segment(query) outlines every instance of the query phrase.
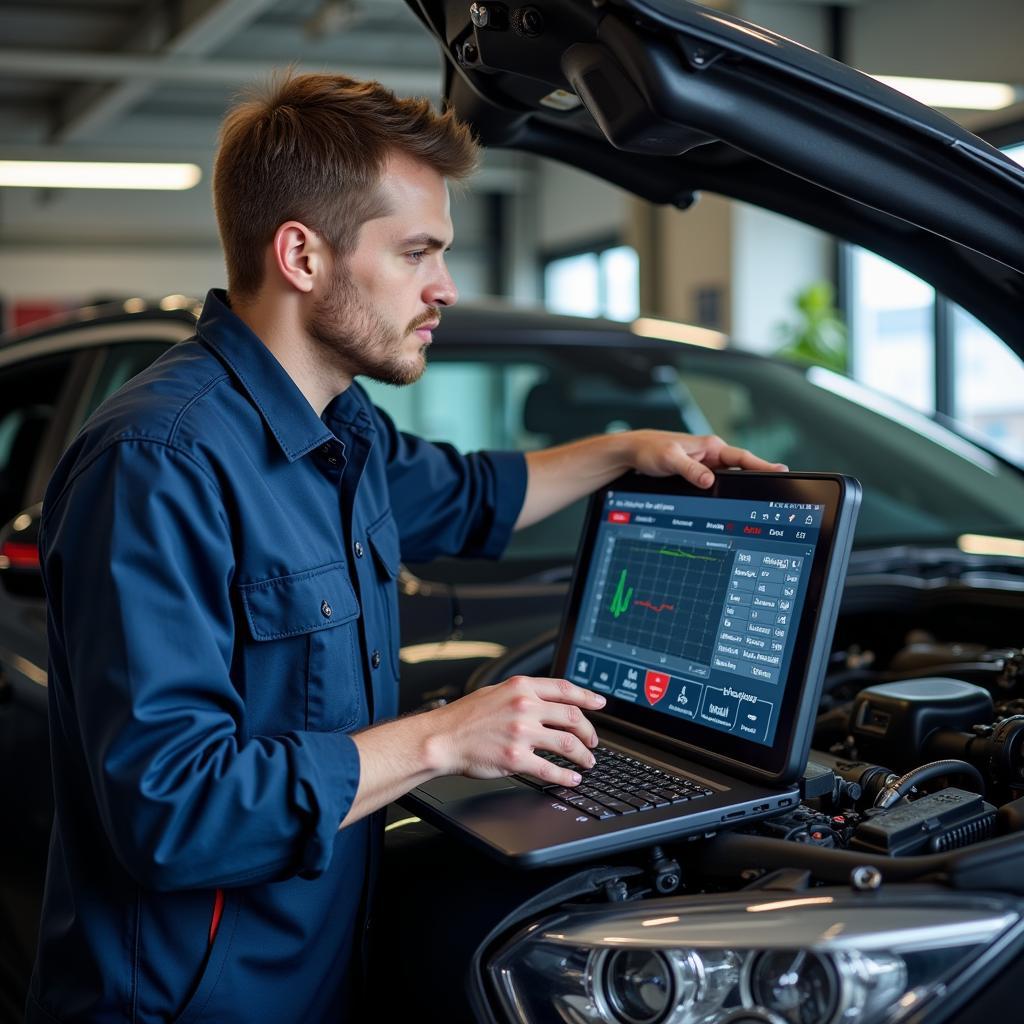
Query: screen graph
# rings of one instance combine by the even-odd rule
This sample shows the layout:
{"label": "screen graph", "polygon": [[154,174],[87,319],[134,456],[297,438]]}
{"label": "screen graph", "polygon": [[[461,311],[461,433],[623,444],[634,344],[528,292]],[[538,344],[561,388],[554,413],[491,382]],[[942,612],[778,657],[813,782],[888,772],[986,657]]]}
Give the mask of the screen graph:
{"label": "screen graph", "polygon": [[594,620],[593,637],[708,664],[711,660],[734,557],[731,551],[714,552],[706,548],[622,538],[612,541]]}

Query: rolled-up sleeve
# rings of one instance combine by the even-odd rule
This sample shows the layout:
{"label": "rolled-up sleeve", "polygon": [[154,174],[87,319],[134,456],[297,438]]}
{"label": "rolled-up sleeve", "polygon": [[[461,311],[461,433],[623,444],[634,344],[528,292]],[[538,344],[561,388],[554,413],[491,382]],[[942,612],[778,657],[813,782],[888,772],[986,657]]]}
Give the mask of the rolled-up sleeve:
{"label": "rolled-up sleeve", "polygon": [[450,444],[427,441],[398,430],[385,412],[375,408],[376,427],[386,447],[388,482],[394,515],[400,531],[402,559],[409,561],[427,561],[438,556],[499,557],[506,547],[525,499],[527,476],[525,457],[517,451],[485,451],[464,455]]}
{"label": "rolled-up sleeve", "polygon": [[102,826],[117,857],[139,882],[158,889],[222,886],[324,872],[330,860],[338,827],[353,802],[359,779],[358,751],[347,734],[293,731],[275,735],[247,735],[245,706],[229,674],[237,643],[231,593],[234,564],[230,519],[214,477],[190,455],[158,441],[129,439],[115,442],[93,459],[45,510],[43,528],[44,571],[49,602],[51,655],[51,710],[56,738],[80,753]]}

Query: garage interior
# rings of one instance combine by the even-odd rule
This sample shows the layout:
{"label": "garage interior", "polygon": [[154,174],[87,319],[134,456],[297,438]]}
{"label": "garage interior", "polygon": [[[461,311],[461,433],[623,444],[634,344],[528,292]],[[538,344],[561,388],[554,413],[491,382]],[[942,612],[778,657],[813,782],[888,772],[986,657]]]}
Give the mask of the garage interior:
{"label": "garage interior", "polygon": [[[285,66],[378,79],[401,95],[439,96],[442,58],[403,0],[187,0],[183,2],[13,0],[0,6],[0,141],[5,159],[194,163],[203,175],[197,187],[175,193],[25,188],[0,192],[0,292],[9,328],[23,325],[15,307],[76,305],[106,297],[201,296],[224,276],[208,194],[218,122],[233,94]],[[789,295],[830,268],[828,244],[794,227],[764,222],[755,212],[710,197],[684,217],[665,211],[655,214],[592,178],[510,151],[490,152],[472,188],[455,206],[457,243],[450,260],[464,300],[495,295],[523,305],[543,302],[540,265],[547,257],[615,239],[639,250],[639,302],[645,314],[711,327],[731,335],[734,344],[759,350],[772,347],[772,327],[789,314]],[[1017,42],[1024,34],[1024,12],[1015,0],[988,0],[974,5],[955,0],[860,0],[836,5],[806,0],[749,0],[714,5],[841,59],[870,74],[1009,83],[1018,88],[1017,103],[996,111],[946,110],[973,132],[995,132],[1024,118],[1019,89],[1023,76]],[[771,259],[782,247],[789,259]]]}
{"label": "garage interior", "polygon": [[[195,310],[209,289],[226,287],[225,270],[212,210],[210,184],[219,123],[234,98],[283,70],[335,73],[379,81],[399,95],[441,99],[442,57],[405,0],[0,0],[0,349],[46,322],[88,308]],[[1017,467],[1024,467],[1024,365],[1004,341],[927,284],[870,253],[788,218],[709,193],[686,211],[654,206],[587,174],[526,153],[490,149],[466,189],[453,193],[455,244],[447,259],[463,306],[598,317],[634,334],[703,347],[786,357],[812,313],[840,326],[841,370],[853,388],[873,389],[882,412],[961,428]],[[897,88],[920,89],[909,81],[995,84],[1005,96],[932,105],[1024,165],[1024,4],[1016,0],[707,0],[704,5],[754,22],[874,76],[898,76]],[[180,190],[7,183],[6,166],[21,163],[107,163],[96,173],[106,180],[119,165],[172,164],[196,168],[197,182]],[[466,387],[466,418],[487,419],[493,395],[470,392],[480,379],[452,373],[401,408],[426,433],[470,444],[474,435],[448,405],[453,389]],[[0,877],[0,994],[9,963],[22,970],[37,904],[23,864]]]}

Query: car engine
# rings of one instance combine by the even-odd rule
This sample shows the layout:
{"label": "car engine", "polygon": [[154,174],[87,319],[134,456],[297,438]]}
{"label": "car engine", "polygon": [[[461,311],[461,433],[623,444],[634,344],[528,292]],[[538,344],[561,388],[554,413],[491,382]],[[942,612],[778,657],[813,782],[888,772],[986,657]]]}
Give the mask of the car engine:
{"label": "car engine", "polygon": [[[1024,570],[1015,560],[986,559],[952,550],[902,548],[853,554],[798,805],[763,821],[557,870],[512,873],[458,849],[424,823],[405,825],[391,837],[392,885],[381,915],[389,938],[388,977],[401,962],[408,990],[428,997],[444,1020],[661,1024],[873,1024],[884,1021],[986,1021],[1020,974],[1013,965],[1024,940],[1024,647],[1017,646]],[[477,669],[468,690],[517,674],[545,674],[552,660],[553,630]],[[404,924],[413,899],[428,919],[440,914],[457,923],[446,951],[425,950],[420,927]],[[432,882],[436,900],[400,883],[413,867]],[[449,965],[460,956],[472,962],[469,973],[453,988]],[[456,909],[450,900],[453,890],[487,894]]]}

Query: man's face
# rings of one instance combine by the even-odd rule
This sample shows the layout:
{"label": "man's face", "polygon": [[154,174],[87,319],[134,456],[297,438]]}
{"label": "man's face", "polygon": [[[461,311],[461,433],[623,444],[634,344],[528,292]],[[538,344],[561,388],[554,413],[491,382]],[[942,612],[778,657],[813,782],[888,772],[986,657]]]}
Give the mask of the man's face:
{"label": "man's face", "polygon": [[458,293],[446,268],[444,255],[452,240],[449,198],[445,179],[429,167],[401,155],[388,161],[380,187],[389,212],[362,225],[355,250],[346,258],[335,262],[330,283],[314,304],[306,328],[330,362],[351,376],[361,375],[398,386],[416,381],[423,373],[432,330],[440,321],[440,307],[454,304]]}

